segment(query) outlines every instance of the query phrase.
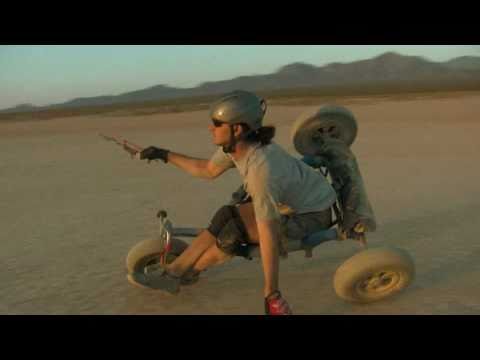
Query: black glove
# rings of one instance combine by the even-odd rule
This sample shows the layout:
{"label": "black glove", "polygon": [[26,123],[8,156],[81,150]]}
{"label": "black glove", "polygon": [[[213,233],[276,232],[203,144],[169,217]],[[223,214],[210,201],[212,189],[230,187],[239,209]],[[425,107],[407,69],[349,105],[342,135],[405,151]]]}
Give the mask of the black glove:
{"label": "black glove", "polygon": [[155,146],[149,146],[140,152],[140,159],[146,159],[150,161],[151,160],[160,159],[167,164],[168,160],[168,156],[169,150],[153,147]]}

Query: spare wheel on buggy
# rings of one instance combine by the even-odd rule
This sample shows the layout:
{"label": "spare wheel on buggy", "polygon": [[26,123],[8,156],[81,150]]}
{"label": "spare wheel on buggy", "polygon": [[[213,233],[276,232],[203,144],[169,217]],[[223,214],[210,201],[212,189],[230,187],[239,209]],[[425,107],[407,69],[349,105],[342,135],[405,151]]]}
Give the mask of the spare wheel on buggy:
{"label": "spare wheel on buggy", "polygon": [[302,114],[296,119],[291,129],[291,138],[296,150],[303,155],[316,155],[323,143],[322,139],[329,138],[334,138],[343,141],[349,146],[354,142],[357,134],[357,122],[353,114],[345,107],[333,105],[325,105]]}

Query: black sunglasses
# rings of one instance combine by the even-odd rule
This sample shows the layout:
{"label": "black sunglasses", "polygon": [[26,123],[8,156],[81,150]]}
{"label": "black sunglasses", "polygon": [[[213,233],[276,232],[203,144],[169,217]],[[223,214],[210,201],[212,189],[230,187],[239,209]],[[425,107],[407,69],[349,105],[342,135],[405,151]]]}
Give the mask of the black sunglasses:
{"label": "black sunglasses", "polygon": [[226,124],[228,123],[224,122],[214,119],[212,119],[212,122],[215,127],[220,127],[224,124]]}

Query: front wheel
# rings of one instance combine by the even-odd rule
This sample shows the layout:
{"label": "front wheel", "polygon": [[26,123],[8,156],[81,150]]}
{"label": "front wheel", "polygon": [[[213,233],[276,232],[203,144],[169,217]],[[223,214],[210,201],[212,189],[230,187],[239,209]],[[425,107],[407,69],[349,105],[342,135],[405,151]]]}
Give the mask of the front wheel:
{"label": "front wheel", "polygon": [[[135,245],[129,252],[126,259],[126,264],[128,273],[131,274],[135,272],[146,274],[149,267],[154,267],[160,263],[160,255],[163,248],[161,242],[158,240],[147,239]],[[167,264],[172,262],[189,246],[188,243],[176,238],[171,238],[172,249],[168,254],[166,260]],[[198,279],[198,274],[188,273],[182,277],[182,285],[189,285],[195,283]]]}
{"label": "front wheel", "polygon": [[405,288],[413,281],[415,273],[415,269],[413,260],[409,254],[404,250],[396,248],[383,248],[366,249],[355,255],[342,264],[337,270],[334,277],[334,287],[335,291],[339,297],[350,302],[363,303],[368,303],[377,301],[391,296],[399,292]]}
{"label": "front wheel", "polygon": [[[147,239],[135,245],[129,252],[127,256],[126,263],[127,269],[129,273],[138,272],[143,273],[146,267],[159,262],[161,252],[163,248],[161,242],[158,240]],[[183,251],[188,245],[180,239],[172,239],[172,248],[167,257],[167,263],[173,262]]]}

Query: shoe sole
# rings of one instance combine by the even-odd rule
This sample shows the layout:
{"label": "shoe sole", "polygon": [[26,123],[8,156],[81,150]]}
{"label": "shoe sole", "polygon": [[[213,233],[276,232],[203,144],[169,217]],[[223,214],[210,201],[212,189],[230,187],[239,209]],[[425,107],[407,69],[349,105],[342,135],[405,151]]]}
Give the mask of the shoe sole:
{"label": "shoe sole", "polygon": [[153,289],[136,281],[132,275],[131,274],[127,274],[127,278],[128,282],[138,288],[150,290],[154,290]]}
{"label": "shoe sole", "polygon": [[136,287],[141,289],[148,290],[159,291],[165,294],[173,295],[177,295],[180,289],[179,289],[175,292],[171,292],[165,289],[161,289],[150,287],[139,282],[129,273],[128,275],[127,273],[127,279],[129,283]]}

